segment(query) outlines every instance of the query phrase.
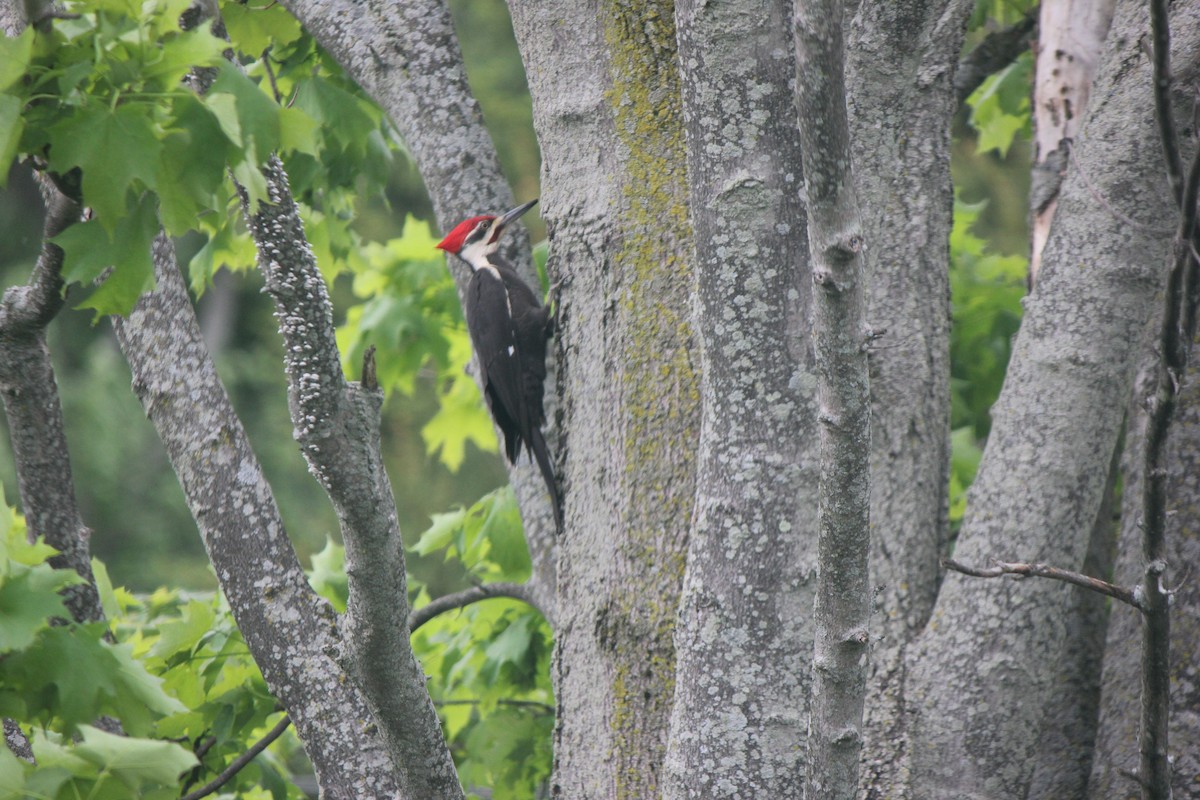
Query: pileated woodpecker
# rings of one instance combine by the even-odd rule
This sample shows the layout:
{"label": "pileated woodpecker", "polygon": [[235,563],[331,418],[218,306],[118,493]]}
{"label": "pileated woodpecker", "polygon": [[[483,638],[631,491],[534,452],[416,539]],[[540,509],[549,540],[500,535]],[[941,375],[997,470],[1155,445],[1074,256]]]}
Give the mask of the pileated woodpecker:
{"label": "pileated woodpecker", "polygon": [[549,312],[508,261],[497,253],[503,229],[535,205],[536,199],[498,215],[475,216],[458,224],[436,247],[457,256],[473,270],[466,292],[463,311],[482,374],[484,393],[495,422],[504,435],[508,462],[515,464],[523,443],[536,461],[549,491],[557,525],[562,528],[562,503],[546,443],[540,427],[546,422],[543,402],[547,343],[555,326]]}

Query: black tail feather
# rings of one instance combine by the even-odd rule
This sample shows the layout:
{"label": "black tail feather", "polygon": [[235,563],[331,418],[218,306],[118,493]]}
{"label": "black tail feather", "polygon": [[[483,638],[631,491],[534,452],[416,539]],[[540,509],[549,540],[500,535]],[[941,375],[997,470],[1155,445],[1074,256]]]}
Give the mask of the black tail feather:
{"label": "black tail feather", "polygon": [[530,448],[541,472],[551,498],[557,530],[560,534],[564,528],[564,520],[562,499],[555,476],[546,441],[540,429],[534,428],[529,442]]}

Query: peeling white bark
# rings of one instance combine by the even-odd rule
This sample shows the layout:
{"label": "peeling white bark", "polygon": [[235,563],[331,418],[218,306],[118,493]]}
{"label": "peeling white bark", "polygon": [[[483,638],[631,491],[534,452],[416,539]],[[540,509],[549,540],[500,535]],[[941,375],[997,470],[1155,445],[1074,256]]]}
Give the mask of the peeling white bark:
{"label": "peeling white bark", "polygon": [[1078,133],[1086,111],[1094,79],[1115,7],[1115,0],[1041,0],[1032,109],[1034,136],[1033,186],[1031,190],[1031,254],[1029,272],[1031,286],[1036,280],[1041,266],[1042,252],[1049,236],[1063,176],[1068,168],[1069,143]]}

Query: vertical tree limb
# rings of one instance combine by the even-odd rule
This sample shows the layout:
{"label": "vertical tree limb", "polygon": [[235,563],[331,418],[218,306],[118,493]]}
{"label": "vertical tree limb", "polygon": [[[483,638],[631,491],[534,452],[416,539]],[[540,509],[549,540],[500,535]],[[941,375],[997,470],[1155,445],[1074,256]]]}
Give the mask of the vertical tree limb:
{"label": "vertical tree limb", "polygon": [[48,562],[56,568],[71,568],[86,581],[64,590],[64,600],[74,619],[81,621],[100,621],[104,616],[92,573],[88,542],[91,532],[83,522],[76,499],[62,409],[44,330],[63,305],[61,270],[64,252],[49,240],[80,219],[80,204],[62,194],[49,180],[39,180],[46,203],[43,247],[28,284],[6,290],[0,304],[0,391],[8,421],[21,499],[30,537],[41,537],[60,552]]}
{"label": "vertical tree limb", "polygon": [[800,746],[808,725],[809,670],[796,667],[811,660],[813,595],[816,570],[816,402],[809,324],[812,291],[800,188],[803,172],[792,82],[795,76],[787,4],[768,0],[710,3],[688,0],[675,5],[696,255],[697,301],[693,318],[699,344],[702,415],[695,508],[675,642],[678,661],[663,793],[666,798],[802,796],[805,754]]}
{"label": "vertical tree limb", "polygon": [[864,797],[898,800],[906,767],[908,730],[904,719],[905,653],[930,617],[941,579],[939,561],[946,553],[950,533],[948,515],[950,400],[949,234],[952,226],[953,188],[950,173],[950,121],[958,108],[954,88],[967,21],[974,4],[963,0],[927,0],[910,4],[883,0],[860,0],[846,31],[846,85],[857,191],[863,227],[870,231],[869,258],[865,266],[866,318],[870,328],[884,332],[868,349],[871,390],[871,583],[875,593],[861,785]]}
{"label": "vertical tree limb", "polygon": [[866,677],[870,594],[868,573],[870,482],[870,413],[866,345],[863,233],[853,178],[844,71],[843,5],[837,0],[797,0],[795,11],[796,92],[808,204],[808,224],[813,286],[813,340],[816,367],[821,470],[818,517],[818,570],[807,792],[834,800],[856,798]]}
{"label": "vertical tree limb", "polygon": [[[86,582],[64,590],[65,603],[76,621],[92,621],[104,618],[90,563],[89,530],[84,523],[77,504],[60,400],[44,329],[62,308],[64,286],[61,276],[64,252],[49,240],[80,219],[81,209],[77,201],[62,193],[45,175],[37,177],[45,206],[42,250],[27,285],[6,290],[0,302],[0,388],[8,420],[22,504],[30,537],[41,536],[60,553],[49,560],[52,567],[74,569]],[[14,37],[27,23],[22,10],[36,16],[49,3],[45,0],[29,1],[23,9],[13,0],[0,0],[0,33]]]}

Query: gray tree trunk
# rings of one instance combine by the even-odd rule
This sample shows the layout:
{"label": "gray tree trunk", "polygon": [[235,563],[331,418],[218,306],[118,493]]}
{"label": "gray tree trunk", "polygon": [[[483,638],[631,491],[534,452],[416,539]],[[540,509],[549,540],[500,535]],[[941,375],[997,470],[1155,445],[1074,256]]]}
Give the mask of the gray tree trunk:
{"label": "gray tree trunk", "polygon": [[[1167,252],[1167,238],[1153,232],[1174,214],[1165,185],[1151,103],[1149,62],[1139,44],[1148,20],[1144,3],[1120,2],[1093,99],[1062,194],[1037,291],[1028,301],[1003,392],[993,412],[995,421],[954,556],[965,563],[986,564],[993,558],[1040,561],[1078,570],[1082,566],[1132,382],[1143,326],[1153,314]],[[917,796],[936,798],[1021,798],[1027,793],[1046,693],[1064,635],[1069,588],[1050,582],[979,581],[952,574],[946,579],[932,617],[910,662],[909,699],[913,713],[912,782]],[[1194,31],[1178,31],[1176,40],[1189,65],[1196,56]]]}
{"label": "gray tree trunk", "polygon": [[533,99],[534,123],[543,154],[543,211],[551,236],[550,274],[562,283],[559,348],[567,533],[560,545],[558,581],[559,613],[555,675],[559,707],[554,792],[565,798],[657,797],[674,685],[673,632],[694,498],[699,397],[691,324],[692,246],[672,4],[560,1],[510,4]]}
{"label": "gray tree trunk", "polygon": [[695,325],[700,346],[702,417],[696,499],[676,644],[678,658],[664,798],[800,797],[805,771],[803,742],[808,722],[815,545],[816,471],[815,380],[808,322],[811,292],[804,211],[798,192],[803,177],[791,84],[794,76],[789,3],[752,0],[739,3],[680,2],[676,9],[696,246],[697,294]]}

